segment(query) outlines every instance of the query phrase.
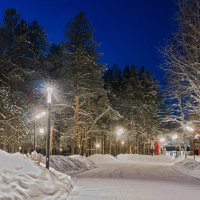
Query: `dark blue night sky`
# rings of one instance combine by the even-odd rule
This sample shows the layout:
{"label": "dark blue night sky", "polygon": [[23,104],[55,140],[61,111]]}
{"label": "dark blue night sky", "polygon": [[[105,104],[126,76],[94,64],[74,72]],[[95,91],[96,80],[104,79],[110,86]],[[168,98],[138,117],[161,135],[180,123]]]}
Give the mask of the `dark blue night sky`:
{"label": "dark blue night sky", "polygon": [[161,75],[160,71],[158,67],[162,60],[158,49],[165,44],[165,42],[170,36],[175,26],[174,20],[176,7],[175,0],[0,0],[0,17],[2,20],[3,13],[7,7],[16,8],[19,13],[21,13],[21,17],[29,21],[36,20],[44,27],[48,35],[48,41],[57,43],[64,39],[64,30],[67,22],[77,14],[81,10],[85,11],[86,14],[92,25],[95,29],[95,39],[101,43],[100,52],[104,52],[101,61],[109,66],[116,62],[122,67],[127,64],[134,64],[138,66],[144,65],[147,68],[159,79]]}

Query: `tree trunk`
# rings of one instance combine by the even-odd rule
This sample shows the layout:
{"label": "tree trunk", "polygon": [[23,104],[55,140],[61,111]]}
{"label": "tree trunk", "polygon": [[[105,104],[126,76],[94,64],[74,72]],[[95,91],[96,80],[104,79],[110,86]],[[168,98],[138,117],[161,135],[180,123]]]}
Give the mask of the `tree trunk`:
{"label": "tree trunk", "polygon": [[76,128],[76,137],[77,135],[76,150],[77,152],[75,153],[79,154],[82,152],[80,152],[81,150],[81,136],[80,132],[79,117],[79,101],[78,96],[75,96],[75,116],[76,120],[75,118]]}

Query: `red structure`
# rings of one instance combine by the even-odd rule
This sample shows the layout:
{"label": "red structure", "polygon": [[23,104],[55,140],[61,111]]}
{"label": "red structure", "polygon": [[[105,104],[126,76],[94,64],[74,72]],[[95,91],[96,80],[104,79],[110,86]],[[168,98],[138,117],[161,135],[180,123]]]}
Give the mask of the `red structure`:
{"label": "red structure", "polygon": [[155,155],[160,155],[160,146],[159,141],[155,141],[154,143]]}
{"label": "red structure", "polygon": [[198,148],[198,156],[200,156],[200,148]]}

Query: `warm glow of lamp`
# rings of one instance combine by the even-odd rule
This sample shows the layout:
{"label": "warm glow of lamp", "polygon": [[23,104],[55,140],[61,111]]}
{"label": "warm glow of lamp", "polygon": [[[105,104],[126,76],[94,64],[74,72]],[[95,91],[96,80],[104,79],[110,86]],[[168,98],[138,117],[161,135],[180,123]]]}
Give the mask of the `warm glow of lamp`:
{"label": "warm glow of lamp", "polygon": [[120,136],[122,135],[124,131],[123,128],[119,128],[117,131],[117,135]]}
{"label": "warm glow of lamp", "polygon": [[39,128],[41,129],[39,130],[42,135],[44,133],[44,129],[43,128]]}
{"label": "warm glow of lamp", "polygon": [[52,98],[52,91],[53,91],[52,87],[48,87],[47,90],[48,95],[47,98],[47,103],[51,103],[51,98],[52,100],[51,96]]}
{"label": "warm glow of lamp", "polygon": [[199,134],[197,134],[194,136],[196,140],[197,139],[200,137],[200,135]]}
{"label": "warm glow of lamp", "polygon": [[38,114],[34,117],[38,119],[41,118],[46,115],[46,112],[42,112]]}
{"label": "warm glow of lamp", "polygon": [[178,138],[178,135],[173,135],[172,138],[174,140]]}
{"label": "warm glow of lamp", "polygon": [[193,132],[195,130],[191,127],[187,126],[185,127],[188,131]]}
{"label": "warm glow of lamp", "polygon": [[164,138],[160,138],[160,142],[162,143],[166,141],[166,139]]}

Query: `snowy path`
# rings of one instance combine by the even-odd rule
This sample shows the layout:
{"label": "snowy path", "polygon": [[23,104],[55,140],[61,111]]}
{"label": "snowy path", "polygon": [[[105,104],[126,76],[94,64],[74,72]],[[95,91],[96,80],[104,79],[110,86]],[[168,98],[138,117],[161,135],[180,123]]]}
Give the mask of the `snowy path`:
{"label": "snowy path", "polygon": [[129,163],[115,162],[100,165],[94,169],[77,174],[74,174],[73,176],[75,180],[75,187],[71,195],[68,199],[71,200],[153,200],[157,199],[168,200],[175,200],[179,199],[184,200],[188,200],[192,197],[199,200],[200,192],[200,180],[180,173],[173,170],[171,165],[166,163]]}

